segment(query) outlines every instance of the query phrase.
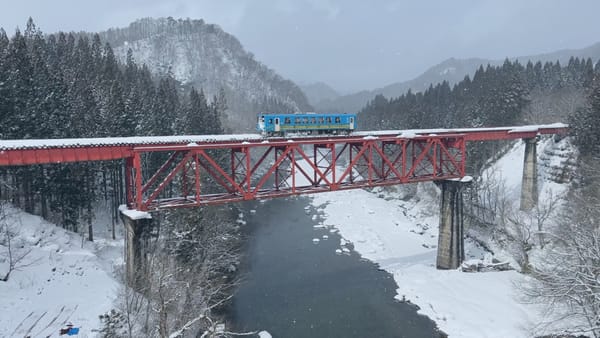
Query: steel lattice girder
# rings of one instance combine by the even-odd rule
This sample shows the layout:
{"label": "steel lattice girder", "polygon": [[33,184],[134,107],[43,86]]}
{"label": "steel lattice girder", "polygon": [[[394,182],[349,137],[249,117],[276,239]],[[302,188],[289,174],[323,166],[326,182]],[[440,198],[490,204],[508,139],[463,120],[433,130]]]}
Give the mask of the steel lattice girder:
{"label": "steel lattice girder", "polygon": [[[466,156],[464,134],[448,134],[405,138],[395,136],[318,139],[275,140],[224,144],[206,144],[182,146],[139,147],[133,148],[133,156],[126,161],[126,179],[128,207],[140,210],[155,210],[165,208],[188,207],[347,189],[456,178],[464,177]],[[144,172],[144,158],[163,157],[163,163],[152,173]]]}

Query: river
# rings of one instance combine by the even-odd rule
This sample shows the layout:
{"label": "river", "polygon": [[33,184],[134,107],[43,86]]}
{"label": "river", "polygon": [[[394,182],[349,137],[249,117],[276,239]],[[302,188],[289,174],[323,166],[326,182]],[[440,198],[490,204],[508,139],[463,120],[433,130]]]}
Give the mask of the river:
{"label": "river", "polygon": [[441,337],[434,322],[424,316],[417,314],[417,307],[394,299],[397,286],[392,276],[373,263],[362,258],[354,251],[339,253],[341,236],[329,229],[313,227],[319,222],[312,217],[318,212],[310,205],[308,196],[247,203],[246,207],[254,212],[247,212],[245,229],[248,236],[241,271],[243,281],[233,299],[231,310],[231,317],[236,331],[254,331],[267,330],[274,338],[317,337]]}

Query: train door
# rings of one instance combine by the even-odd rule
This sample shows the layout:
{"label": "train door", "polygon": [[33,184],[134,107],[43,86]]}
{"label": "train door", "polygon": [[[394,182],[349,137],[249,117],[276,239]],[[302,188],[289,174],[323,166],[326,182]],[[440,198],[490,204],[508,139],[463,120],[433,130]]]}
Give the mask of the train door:
{"label": "train door", "polygon": [[354,130],[354,117],[350,117],[349,120],[349,128],[350,130]]}
{"label": "train door", "polygon": [[265,132],[265,117],[259,115],[258,118],[258,130],[262,132]]}
{"label": "train door", "polygon": [[280,120],[277,116],[275,119],[274,131],[276,132],[280,132],[281,131],[280,124]]}

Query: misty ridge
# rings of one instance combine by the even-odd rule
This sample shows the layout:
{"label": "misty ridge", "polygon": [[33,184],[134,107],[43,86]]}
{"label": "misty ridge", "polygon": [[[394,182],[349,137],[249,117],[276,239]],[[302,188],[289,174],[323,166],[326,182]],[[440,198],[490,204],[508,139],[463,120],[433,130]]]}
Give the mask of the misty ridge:
{"label": "misty ridge", "polygon": [[[411,80],[394,83],[378,88],[370,90],[363,90],[352,94],[340,95],[335,90],[324,83],[320,83],[301,85],[302,90],[306,93],[310,103],[316,110],[338,112],[357,112],[377,95],[382,95],[388,98],[396,97],[406,93],[410,89],[413,93],[425,91],[428,87],[445,81],[452,86],[468,76],[472,78],[478,68],[483,65],[501,66],[504,60],[497,60],[477,58],[460,59],[450,58],[426,70],[419,76]],[[582,59],[590,58],[594,63],[600,59],[600,42],[584,48],[578,49],[561,50],[551,53],[517,57],[507,57],[512,61],[517,61],[524,65],[528,62],[558,62],[563,65],[567,65],[571,57]]]}
{"label": "misty ridge", "polygon": [[[431,67],[415,79],[396,83],[374,90],[365,90],[349,95],[340,95],[324,82],[299,86],[285,79],[255,59],[250,50],[246,51],[234,36],[223,31],[218,25],[208,24],[201,20],[162,18],[158,19],[146,18],[135,21],[126,28],[117,28],[99,33],[103,41],[109,42],[114,49],[116,57],[122,62],[126,60],[127,50],[131,51],[136,62],[147,65],[153,73],[163,75],[168,74],[183,84],[200,88],[210,97],[223,89],[228,105],[225,124],[236,131],[252,131],[251,116],[261,111],[270,112],[289,112],[308,111],[357,113],[379,94],[387,98],[394,98],[405,94],[410,90],[413,94],[425,92],[429,88],[445,82],[451,87],[468,77],[472,79],[478,69],[483,66],[500,67],[506,61],[476,58],[464,59],[451,58]],[[543,64],[550,62],[568,65],[572,57],[581,60],[590,58],[594,64],[600,57],[600,42],[591,46],[576,50],[562,50],[550,53],[510,58],[506,60],[517,61],[524,66],[529,62]]]}

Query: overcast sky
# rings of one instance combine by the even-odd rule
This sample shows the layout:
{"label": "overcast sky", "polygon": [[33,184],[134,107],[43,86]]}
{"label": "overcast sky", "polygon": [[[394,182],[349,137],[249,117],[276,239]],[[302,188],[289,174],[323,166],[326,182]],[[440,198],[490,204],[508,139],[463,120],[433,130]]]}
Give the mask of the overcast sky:
{"label": "overcast sky", "polygon": [[505,57],[544,53],[566,48],[581,48],[600,41],[600,27],[597,16],[600,11],[600,0],[451,0],[428,1],[410,0],[166,0],[1,0],[0,24],[11,36],[17,26],[23,28],[28,17],[32,17],[39,28],[46,33],[60,31],[99,31],[114,27],[123,27],[140,17],[165,17],[203,19],[208,23],[215,23],[238,38],[247,50],[253,53],[257,59],[287,78],[301,84],[322,81],[344,93],[364,89],[370,89],[413,78],[432,66],[450,57],[464,58],[477,57],[500,59]]}

